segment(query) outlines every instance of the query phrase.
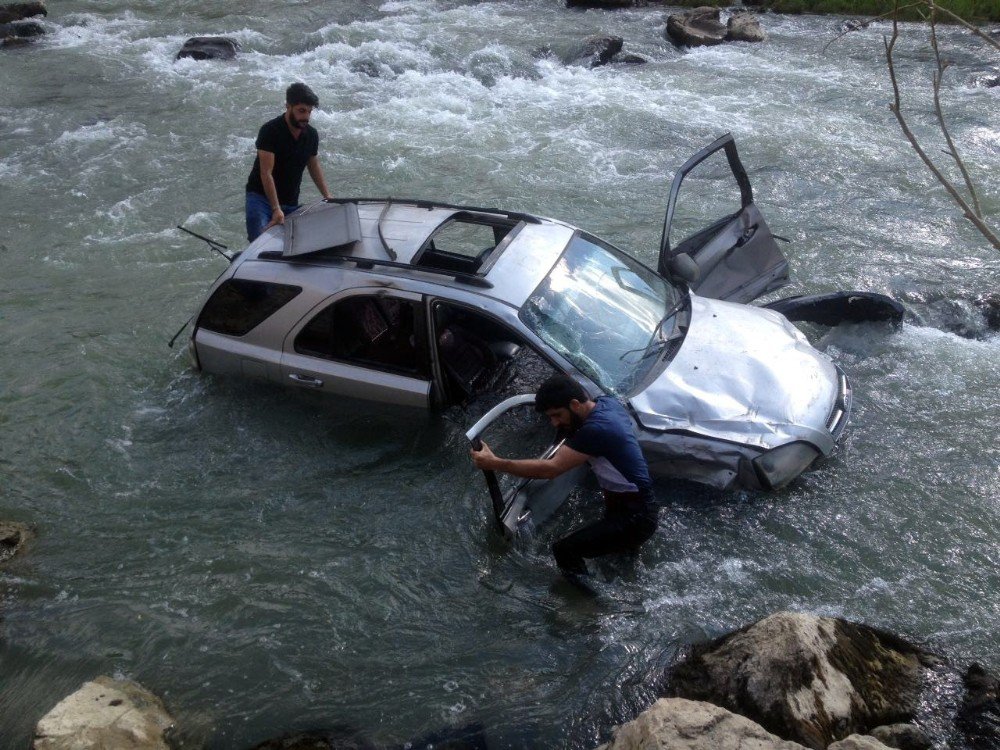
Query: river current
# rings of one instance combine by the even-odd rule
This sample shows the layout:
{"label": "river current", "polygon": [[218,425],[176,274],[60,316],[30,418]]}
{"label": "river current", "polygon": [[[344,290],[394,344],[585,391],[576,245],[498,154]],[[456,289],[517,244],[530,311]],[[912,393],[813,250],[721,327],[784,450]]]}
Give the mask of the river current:
{"label": "river current", "polygon": [[[470,3],[426,0],[286,2],[69,0],[51,3],[44,40],[0,53],[0,517],[32,523],[39,533],[29,551],[0,574],[0,748],[24,748],[39,717],[86,679],[105,673],[135,679],[163,697],[178,721],[181,747],[244,748],[284,732],[342,725],[387,746],[464,734],[503,747],[591,748],[654,699],[661,672],[684,646],[785,608],[844,617],[899,632],[964,665],[973,660],[1000,669],[1000,467],[1000,343],[974,302],[1000,288],[1000,260],[920,164],[894,122],[879,23],[825,48],[843,18],[764,16],[768,42],[679,51],[663,39],[664,10],[572,12],[553,0]],[[336,195],[421,197],[534,212],[580,225],[653,265],[671,174],[691,153],[728,130],[734,134],[761,208],[793,265],[789,294],[859,288],[891,294],[908,307],[900,331],[869,324],[807,331],[814,343],[844,367],[856,390],[853,418],[836,453],[787,489],[774,494],[720,493],[665,480],[656,484],[662,525],[633,566],[597,565],[602,598],[590,604],[562,594],[547,545],[597,510],[597,493],[586,487],[536,539],[511,551],[492,535],[482,478],[468,462],[462,413],[428,416],[355,402],[320,401],[265,385],[199,376],[169,341],[226,262],[173,227],[180,223],[238,249],[243,237],[242,195],[258,126],[281,111],[283,88],[296,79],[310,83],[322,101],[313,119],[328,180]],[[1000,216],[1000,93],[971,83],[998,55],[952,27],[940,40],[953,61],[942,91],[952,133],[980,187],[985,213]],[[907,25],[897,55],[908,118],[942,163],[930,97],[931,59],[919,28]],[[615,33],[648,64],[589,68],[563,64],[556,53],[595,33]],[[174,61],[184,38],[206,34],[233,35],[245,50],[233,62]]]}

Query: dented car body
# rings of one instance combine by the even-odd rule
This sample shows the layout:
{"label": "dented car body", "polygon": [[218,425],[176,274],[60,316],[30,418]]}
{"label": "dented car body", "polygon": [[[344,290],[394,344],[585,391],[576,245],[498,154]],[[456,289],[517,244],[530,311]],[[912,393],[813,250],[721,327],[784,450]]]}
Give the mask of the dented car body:
{"label": "dented car body", "polygon": [[[411,200],[349,199],[312,204],[269,230],[243,251],[216,282],[197,316],[189,347],[196,366],[208,372],[256,377],[291,387],[428,409],[465,404],[492,393],[501,395],[513,372],[530,358],[533,372],[567,372],[593,395],[612,394],[626,404],[653,474],[684,477],[720,488],[774,489],[784,486],[819,457],[830,454],[848,420],[852,395],[845,375],[780,313],[748,304],[787,282],[788,264],[756,206],[731,136],[724,136],[691,158],[674,177],[655,270],[575,226],[529,214]],[[685,178],[710,157],[724,159],[736,191],[735,209],[671,246],[671,225]],[[535,489],[546,483],[523,482],[494,510],[509,530],[515,528]],[[499,405],[469,432],[470,440],[481,436],[501,413],[531,401],[522,396]]]}

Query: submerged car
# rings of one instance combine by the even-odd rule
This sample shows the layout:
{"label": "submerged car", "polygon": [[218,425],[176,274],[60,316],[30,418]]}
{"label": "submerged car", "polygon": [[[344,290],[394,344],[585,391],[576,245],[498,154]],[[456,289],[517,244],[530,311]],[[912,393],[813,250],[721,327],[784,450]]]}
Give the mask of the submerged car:
{"label": "submerged car", "polygon": [[[852,394],[845,374],[780,313],[747,304],[788,282],[788,264],[756,206],[732,137],[727,134],[692,157],[678,172],[671,187],[656,271],[578,227],[530,214],[412,200],[344,199],[311,204],[264,233],[244,250],[214,284],[196,319],[189,346],[196,367],[207,372],[255,377],[291,387],[422,408],[443,408],[500,392],[516,369],[527,367],[537,382],[554,371],[572,374],[592,395],[611,394],[626,404],[653,474],[688,478],[720,488],[779,489],[833,449],[848,420]],[[685,178],[713,157],[734,187],[732,209],[674,246],[670,241],[671,226]],[[468,435],[475,440],[499,413],[532,400],[523,394],[493,409]],[[510,529],[521,514],[510,495],[496,511]]]}

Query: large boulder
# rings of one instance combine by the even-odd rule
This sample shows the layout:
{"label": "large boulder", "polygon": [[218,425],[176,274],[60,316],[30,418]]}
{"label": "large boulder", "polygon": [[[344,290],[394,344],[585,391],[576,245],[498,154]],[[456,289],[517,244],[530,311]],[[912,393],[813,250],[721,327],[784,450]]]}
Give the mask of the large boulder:
{"label": "large boulder", "polygon": [[597,750],[737,750],[741,748],[749,750],[805,750],[801,744],[784,740],[769,733],[762,727],[746,718],[711,704],[678,698],[659,700],[635,719],[615,729],[612,740]]}
{"label": "large boulder", "polygon": [[757,15],[749,12],[735,12],[728,19],[726,41],[764,42],[767,36],[762,29]]}
{"label": "large boulder", "polygon": [[934,656],[894,635],[839,619],[783,611],[696,649],[690,657],[670,670],[668,691],[671,695],[714,703],[750,718],[777,735],[818,749],[854,733],[865,733],[873,727],[910,720],[917,709],[924,667],[937,663]]}
{"label": "large boulder", "polygon": [[229,37],[203,36],[205,37],[194,37],[187,39],[175,59],[189,58],[200,60],[229,60],[234,58],[241,49],[240,44],[236,40]]}
{"label": "large boulder", "polygon": [[4,563],[23,551],[33,534],[29,527],[23,523],[4,521],[0,521],[0,564]]}
{"label": "large boulder", "polygon": [[8,23],[39,15],[47,15],[47,11],[44,2],[35,2],[13,3],[0,5],[0,24]]}
{"label": "large boulder", "polygon": [[124,748],[131,750],[170,750],[164,734],[173,724],[173,720],[159,699],[135,682],[101,676],[83,686],[58,704],[40,720],[36,728],[33,750],[97,750]]}
{"label": "large boulder", "polygon": [[964,735],[970,750],[995,750],[1000,747],[1000,681],[978,664],[971,664],[964,678],[966,693],[956,719],[956,725]]}
{"label": "large boulder", "polygon": [[692,10],[668,16],[665,34],[667,39],[679,46],[686,46],[691,47],[717,45],[726,41],[727,27],[720,22],[720,12],[718,8],[708,7],[700,7]]}

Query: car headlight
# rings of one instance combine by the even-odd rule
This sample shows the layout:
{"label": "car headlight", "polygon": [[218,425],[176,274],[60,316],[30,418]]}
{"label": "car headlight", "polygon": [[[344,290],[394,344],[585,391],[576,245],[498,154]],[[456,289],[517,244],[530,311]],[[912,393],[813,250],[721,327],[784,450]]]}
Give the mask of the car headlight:
{"label": "car headlight", "polygon": [[754,466],[765,485],[772,489],[777,489],[785,485],[805,470],[820,454],[813,446],[802,442],[797,442],[782,446],[765,453],[753,460]]}

